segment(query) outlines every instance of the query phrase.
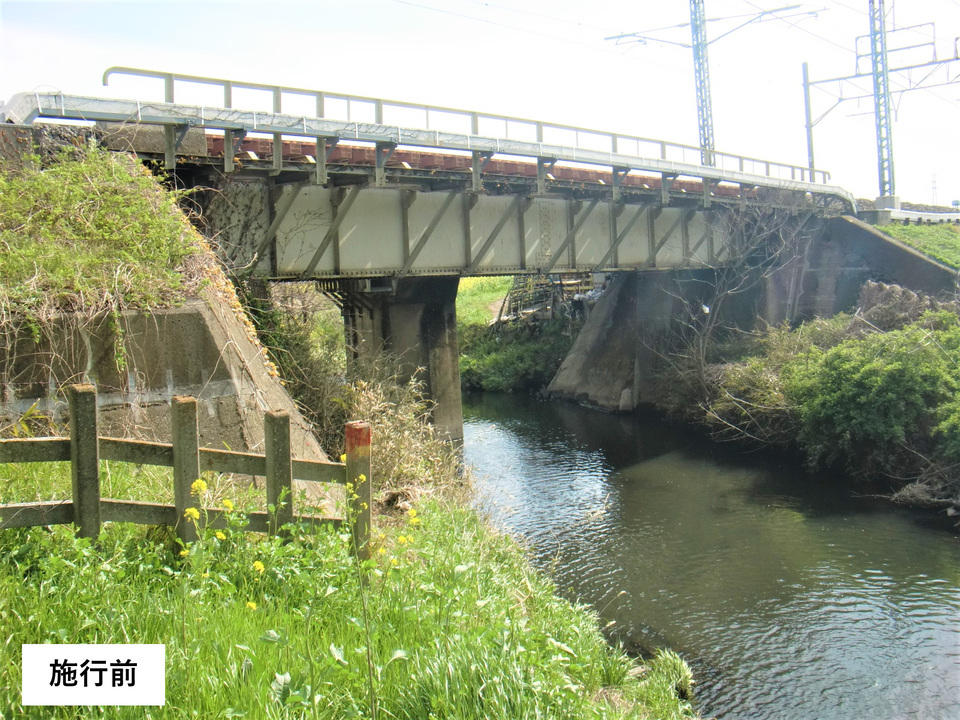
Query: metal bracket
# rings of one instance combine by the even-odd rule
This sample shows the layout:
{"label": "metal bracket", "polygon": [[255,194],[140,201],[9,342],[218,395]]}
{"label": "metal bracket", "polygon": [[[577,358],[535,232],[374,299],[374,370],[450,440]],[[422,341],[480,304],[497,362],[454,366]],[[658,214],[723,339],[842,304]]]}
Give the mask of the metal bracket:
{"label": "metal bracket", "polygon": [[538,195],[544,195],[546,191],[546,185],[547,175],[551,172],[557,161],[557,158],[547,158],[539,157],[537,160],[537,191]]}
{"label": "metal bracket", "polygon": [[176,167],[176,154],[180,147],[190,127],[189,123],[175,126],[169,125],[164,127],[164,161],[165,169],[171,170]]}
{"label": "metal bracket", "polygon": [[486,166],[492,157],[494,153],[487,151],[472,151],[472,190],[475,192],[482,192],[482,174]]}
{"label": "metal bracket", "polygon": [[612,166],[612,174],[613,186],[612,199],[615,204],[620,202],[622,180],[628,175],[632,168],[624,167]]}
{"label": "metal bracket", "polygon": [[713,189],[719,184],[719,180],[714,180],[707,178],[702,178],[703,196],[703,208],[706,209],[711,206]]}
{"label": "metal bracket", "polygon": [[678,176],[677,174],[669,173],[661,173],[661,203],[664,208],[670,204],[670,197],[669,192],[674,182]]}
{"label": "metal bracket", "polygon": [[398,146],[393,143],[376,143],[375,183],[376,187],[384,187],[385,183],[385,168],[386,164],[392,156]]}

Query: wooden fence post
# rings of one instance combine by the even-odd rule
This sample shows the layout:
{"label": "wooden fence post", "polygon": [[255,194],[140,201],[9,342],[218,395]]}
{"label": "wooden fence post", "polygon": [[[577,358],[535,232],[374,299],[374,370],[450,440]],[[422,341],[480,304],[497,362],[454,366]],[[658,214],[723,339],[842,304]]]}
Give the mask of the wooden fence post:
{"label": "wooden fence post", "polygon": [[172,399],[171,408],[171,432],[173,451],[173,469],[175,504],[177,519],[176,529],[178,537],[185,543],[198,540],[197,524],[188,520],[184,515],[187,508],[194,507],[201,511],[201,499],[192,497],[192,483],[200,477],[197,405],[195,398],[178,396]]}
{"label": "wooden fence post", "polygon": [[346,424],[346,474],[349,511],[354,550],[360,560],[368,560],[370,553],[370,538],[372,527],[371,428],[368,422],[354,421]]}
{"label": "wooden fence post", "polygon": [[97,398],[95,387],[88,384],[70,386],[68,395],[71,435],[70,439],[74,522],[77,527],[77,536],[96,540],[100,531],[100,491]]}
{"label": "wooden fence post", "polygon": [[[269,519],[269,533],[275,536],[283,526],[293,521],[292,470],[292,462],[290,442],[290,421],[288,413],[281,411],[270,411],[264,417],[264,438],[266,474],[266,488]],[[275,508],[271,513],[270,507]]]}

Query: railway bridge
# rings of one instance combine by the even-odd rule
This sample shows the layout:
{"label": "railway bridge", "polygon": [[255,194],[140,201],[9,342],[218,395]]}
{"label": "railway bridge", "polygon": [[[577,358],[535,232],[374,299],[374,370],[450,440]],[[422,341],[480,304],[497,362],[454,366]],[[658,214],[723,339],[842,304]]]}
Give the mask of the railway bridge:
{"label": "railway bridge", "polygon": [[[743,262],[764,240],[744,231],[749,219],[777,217],[797,228],[855,208],[853,195],[831,183],[824,171],[715,151],[713,167],[700,165],[700,147],[513,117],[319,91],[114,66],[103,75],[105,86],[115,75],[163,82],[163,100],[124,100],[43,92],[17,94],[0,109],[0,121],[25,126],[67,120],[99,125],[108,147],[129,151],[164,168],[182,186],[215,188],[204,208],[205,221],[223,259],[236,274],[274,280],[314,280],[340,299],[355,348],[388,346],[414,368],[423,367],[438,426],[455,438],[462,436],[454,301],[459,277],[475,275],[690,271]],[[267,110],[241,109],[256,106],[266,99]]]}

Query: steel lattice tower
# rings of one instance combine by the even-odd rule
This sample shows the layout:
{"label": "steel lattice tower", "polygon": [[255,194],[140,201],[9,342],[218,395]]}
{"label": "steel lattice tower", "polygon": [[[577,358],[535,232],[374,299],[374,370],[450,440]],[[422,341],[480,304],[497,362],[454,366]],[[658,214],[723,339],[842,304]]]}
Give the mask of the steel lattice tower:
{"label": "steel lattice tower", "polygon": [[887,54],[884,0],[869,0],[869,12],[871,51],[874,88],[875,114],[877,142],[879,186],[880,197],[895,195],[894,168],[891,128],[892,124],[890,111],[891,107]]}
{"label": "steel lattice tower", "polygon": [[690,0],[690,21],[694,59],[695,78],[702,162],[706,166],[714,166],[714,135],[709,70],[707,31],[704,4],[704,0]]}

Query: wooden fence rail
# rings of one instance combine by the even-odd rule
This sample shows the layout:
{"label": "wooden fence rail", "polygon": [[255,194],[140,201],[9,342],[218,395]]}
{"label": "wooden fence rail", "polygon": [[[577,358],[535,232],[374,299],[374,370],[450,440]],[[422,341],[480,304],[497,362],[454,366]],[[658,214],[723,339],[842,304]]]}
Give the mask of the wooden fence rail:
{"label": "wooden fence rail", "polygon": [[[309,516],[293,516],[293,479],[347,485],[347,512],[355,549],[362,560],[368,558],[371,526],[370,426],[364,422],[348,422],[346,463],[294,460],[291,456],[289,415],[284,412],[267,412],[264,419],[264,455],[199,448],[196,399],[188,397],[174,397],[171,409],[171,444],[99,437],[96,390],[91,385],[74,385],[67,389],[70,411],[70,437],[0,440],[0,463],[70,462],[72,470],[72,502],[62,501],[0,505],[0,529],[74,523],[80,537],[97,538],[102,522],[132,522],[140,524],[173,526],[184,543],[197,540],[197,525],[183,516],[187,509],[197,506],[206,527],[217,529],[227,527],[227,510],[198,507],[199,497],[191,495],[191,486],[204,470],[266,477],[267,512],[246,513],[246,531],[276,534],[289,522],[331,523],[339,525],[342,520]],[[174,505],[107,499],[100,497],[100,460],[116,461],[173,468]]]}

